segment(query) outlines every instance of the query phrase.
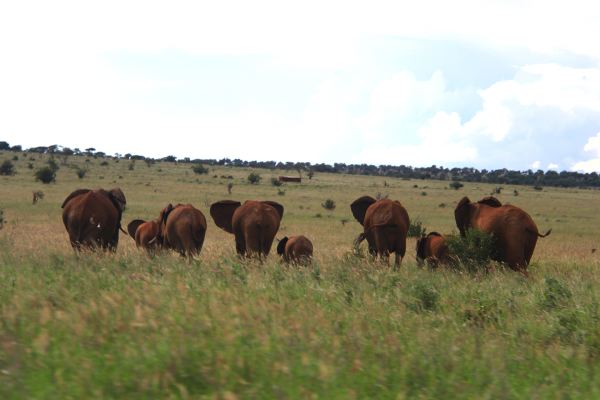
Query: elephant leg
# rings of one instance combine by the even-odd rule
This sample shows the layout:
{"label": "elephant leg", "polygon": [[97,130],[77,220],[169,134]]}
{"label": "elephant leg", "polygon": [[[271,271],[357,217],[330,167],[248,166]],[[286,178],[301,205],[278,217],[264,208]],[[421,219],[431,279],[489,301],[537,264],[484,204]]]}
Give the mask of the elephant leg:
{"label": "elephant leg", "polygon": [[374,245],[377,253],[382,261],[387,261],[389,264],[389,258],[388,241],[384,231],[380,228],[373,229]]}
{"label": "elephant leg", "polygon": [[244,257],[246,256],[246,244],[243,236],[241,235],[235,234],[235,239],[236,251],[239,256]]}

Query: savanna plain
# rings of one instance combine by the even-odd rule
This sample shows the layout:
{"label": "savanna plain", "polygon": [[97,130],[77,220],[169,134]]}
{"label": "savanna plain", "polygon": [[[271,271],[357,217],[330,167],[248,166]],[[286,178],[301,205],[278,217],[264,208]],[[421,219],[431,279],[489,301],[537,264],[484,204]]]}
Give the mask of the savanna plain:
{"label": "savanna plain", "polygon": [[[208,174],[196,175],[189,164],[136,162],[80,156],[56,160],[60,166],[55,183],[44,185],[34,179],[33,172],[46,163],[49,156],[3,152],[0,162],[17,155],[15,176],[0,176],[0,205],[5,223],[0,231],[0,399],[45,398],[224,398],[349,398],[600,398],[600,252],[595,252],[600,234],[599,190],[544,188],[505,185],[497,198],[527,210],[542,232],[552,227],[552,235],[539,241],[527,277],[497,266],[487,273],[463,273],[443,268],[435,270],[419,267],[415,260],[415,238],[408,239],[408,250],[399,271],[353,251],[353,241],[362,229],[350,212],[349,204],[361,195],[388,196],[404,204],[412,220],[419,219],[428,231],[455,232],[453,209],[464,194],[475,200],[490,194],[496,185],[468,182],[459,190],[450,189],[448,182],[318,173],[310,180],[274,187],[269,179],[288,172],[210,166]],[[171,252],[151,257],[136,248],[133,239],[121,234],[117,253],[73,253],[61,217],[61,203],[73,189],[121,187],[128,201],[122,224],[137,218],[153,219],[167,203],[192,203],[208,217],[207,237],[199,257],[191,263]],[[237,259],[233,236],[217,228],[208,214],[210,203],[224,199],[276,200],[286,208],[277,237],[304,234],[313,241],[315,256],[312,266],[289,266],[281,263],[273,248],[265,264]],[[248,184],[246,176],[255,171],[264,178],[258,185]],[[32,192],[42,190],[45,198],[32,205]],[[335,201],[335,210],[321,207],[326,198]],[[88,170],[83,180],[77,177],[75,167]]]}

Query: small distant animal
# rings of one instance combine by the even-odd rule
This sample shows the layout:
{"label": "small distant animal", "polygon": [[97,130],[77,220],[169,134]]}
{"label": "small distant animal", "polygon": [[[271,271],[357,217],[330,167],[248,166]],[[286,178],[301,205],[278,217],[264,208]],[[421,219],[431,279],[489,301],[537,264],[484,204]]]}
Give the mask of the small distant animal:
{"label": "small distant animal", "polygon": [[313,246],[311,241],[306,237],[302,235],[299,236],[285,237],[280,240],[277,247],[277,253],[282,257],[285,262],[289,263],[306,264],[310,263],[313,255]]}
{"label": "small distant animal", "polygon": [[449,248],[443,235],[437,232],[430,232],[429,234],[420,236],[422,237],[417,240],[416,249],[416,257],[418,265],[422,265],[425,263],[434,268],[441,264],[448,264],[450,261]]}

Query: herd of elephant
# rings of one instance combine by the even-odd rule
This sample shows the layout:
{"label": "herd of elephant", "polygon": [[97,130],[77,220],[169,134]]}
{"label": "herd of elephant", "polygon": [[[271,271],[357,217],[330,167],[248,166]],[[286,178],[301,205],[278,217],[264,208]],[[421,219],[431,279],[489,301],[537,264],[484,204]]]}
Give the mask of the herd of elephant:
{"label": "herd of elephant", "polygon": [[[121,226],[121,219],[126,203],[125,194],[118,188],[110,190],[98,190],[80,189],[71,193],[63,202],[63,221],[74,249],[93,248],[116,250],[120,230],[134,238],[137,246],[151,252],[161,249],[172,249],[189,258],[199,254],[202,248],[207,228],[206,218],[201,211],[189,204],[166,205],[156,220],[148,221],[137,219],[130,222],[126,233]],[[457,227],[463,237],[468,229],[476,229],[494,235],[494,258],[525,274],[539,237],[550,235],[551,229],[542,236],[533,220],[524,210],[512,205],[502,205],[500,201],[490,196],[473,203],[466,196],[460,200],[454,212]],[[234,235],[236,251],[242,257],[257,257],[261,260],[268,255],[283,217],[284,207],[277,202],[249,200],[243,203],[230,200],[223,200],[211,204],[210,215],[218,227]],[[362,196],[349,205],[353,215],[364,228],[354,243],[358,246],[366,238],[370,254],[388,261],[391,253],[395,254],[395,267],[399,267],[406,252],[406,240],[410,222],[407,211],[400,202],[387,199],[375,199],[369,196]],[[417,260],[435,265],[446,263],[450,260],[449,248],[444,237],[438,233],[432,232],[417,240]],[[303,235],[282,238],[277,245],[277,252],[286,262],[299,263],[309,263],[313,255],[313,246],[310,240]]]}

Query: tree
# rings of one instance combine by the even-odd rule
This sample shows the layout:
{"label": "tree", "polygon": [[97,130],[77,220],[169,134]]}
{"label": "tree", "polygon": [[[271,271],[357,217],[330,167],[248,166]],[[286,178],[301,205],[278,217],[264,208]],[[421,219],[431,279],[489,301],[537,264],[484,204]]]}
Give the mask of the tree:
{"label": "tree", "polygon": [[0,141],[0,150],[10,150],[10,147],[9,143],[4,141]]}

